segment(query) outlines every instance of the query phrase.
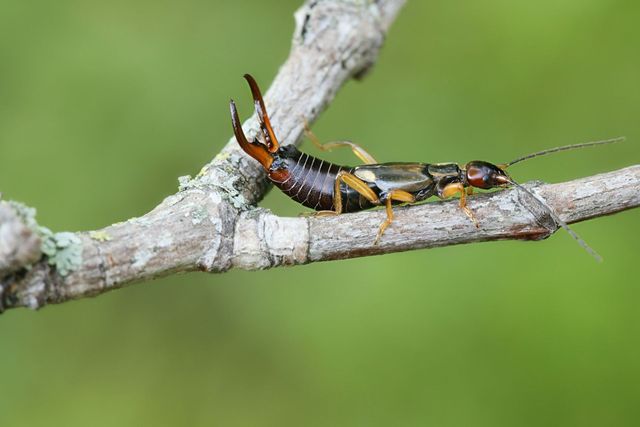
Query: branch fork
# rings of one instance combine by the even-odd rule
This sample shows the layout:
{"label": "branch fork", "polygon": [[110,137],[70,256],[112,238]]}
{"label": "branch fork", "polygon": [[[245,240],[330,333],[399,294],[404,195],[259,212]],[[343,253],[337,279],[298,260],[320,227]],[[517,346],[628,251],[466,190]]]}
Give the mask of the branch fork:
{"label": "branch fork", "polygon": [[[432,202],[395,209],[396,218],[377,246],[372,243],[385,212],[371,211],[331,217],[282,218],[255,206],[269,189],[262,168],[239,149],[235,139],[231,139],[219,154],[194,178],[180,178],[180,192],[168,197],[146,215],[93,231],[47,235],[35,222],[33,212],[13,203],[0,201],[0,310],[17,307],[39,308],[45,305],[100,294],[125,285],[179,272],[193,271],[222,272],[235,268],[252,270],[480,241],[506,239],[539,239],[548,237],[558,226],[516,189],[475,196],[469,199],[469,206],[480,220],[480,230],[476,228],[452,201]],[[312,122],[328,106],[339,89],[349,78],[363,76],[374,63],[387,31],[405,0],[380,0],[375,2],[314,0],[305,3],[295,14],[296,23],[291,52],[264,98],[282,144],[295,144],[304,131],[301,116]],[[562,220],[570,223],[640,206],[640,164],[616,171],[558,184],[535,183],[530,189],[547,202]],[[256,136],[259,125],[254,115],[243,126],[248,137]]]}

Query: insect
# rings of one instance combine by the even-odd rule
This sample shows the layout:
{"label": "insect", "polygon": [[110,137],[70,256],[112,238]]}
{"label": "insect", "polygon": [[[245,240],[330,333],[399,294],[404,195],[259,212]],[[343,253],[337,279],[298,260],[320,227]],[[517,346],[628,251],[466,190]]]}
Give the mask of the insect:
{"label": "insect", "polygon": [[513,164],[550,153],[623,141],[623,137],[552,148],[527,155],[503,164],[495,164],[485,161],[475,160],[462,165],[455,163],[427,163],[409,162],[379,163],[368,153],[358,145],[348,141],[337,141],[321,144],[305,123],[305,133],[318,148],[325,151],[338,147],[349,147],[364,164],[356,167],[337,165],[309,155],[300,151],[293,145],[280,146],[272,128],[259,87],[252,75],[244,74],[250,87],[261,131],[256,139],[248,140],[244,134],[234,101],[230,100],[231,121],[237,142],[244,151],[262,165],[271,181],[292,199],[322,214],[337,214],[360,211],[377,206],[385,206],[387,217],[379,227],[374,244],[378,243],[394,218],[393,205],[405,203],[411,204],[436,196],[442,199],[459,196],[459,207],[474,224],[479,227],[477,219],[466,203],[466,196],[472,194],[474,188],[483,189],[503,188],[514,186],[536,199],[546,212],[590,253],[600,261],[600,256],[591,248],[537,196],[513,180],[505,169]]}

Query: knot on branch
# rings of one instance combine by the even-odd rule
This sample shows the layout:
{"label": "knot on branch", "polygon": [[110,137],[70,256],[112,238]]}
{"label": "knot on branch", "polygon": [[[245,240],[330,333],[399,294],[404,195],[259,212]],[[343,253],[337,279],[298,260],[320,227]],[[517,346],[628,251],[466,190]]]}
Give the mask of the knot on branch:
{"label": "knot on branch", "polygon": [[38,261],[42,254],[40,249],[41,245],[41,241],[39,236],[35,229],[36,225],[34,218],[35,214],[35,209],[27,207],[18,203],[0,201],[0,278],[19,270]]}
{"label": "knot on branch", "polygon": [[60,283],[60,276],[56,275],[54,268],[49,265],[45,262],[40,262],[32,268],[19,270],[0,279],[0,313],[9,308],[25,306],[31,309],[36,310],[48,303],[57,301],[57,294],[56,290]]}
{"label": "knot on branch", "polygon": [[232,262],[234,267],[253,270],[269,268],[280,265],[294,265],[307,263],[310,237],[308,219],[299,217],[291,218],[274,216],[269,210],[257,208],[241,214],[236,224],[234,238],[233,258]]}

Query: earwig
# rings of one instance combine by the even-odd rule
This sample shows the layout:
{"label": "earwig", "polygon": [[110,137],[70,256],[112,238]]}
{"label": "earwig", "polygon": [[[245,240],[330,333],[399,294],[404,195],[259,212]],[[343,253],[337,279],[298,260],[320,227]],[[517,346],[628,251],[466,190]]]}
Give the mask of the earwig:
{"label": "earwig", "polygon": [[466,203],[466,196],[472,194],[474,188],[485,189],[515,187],[531,196],[558,225],[563,228],[586,250],[599,261],[600,256],[590,247],[540,198],[513,180],[505,170],[514,164],[533,158],[556,152],[624,141],[623,137],[564,146],[548,149],[517,158],[507,163],[495,164],[478,160],[471,161],[461,166],[456,163],[438,163],[434,164],[411,162],[379,163],[368,153],[358,145],[348,141],[337,141],[321,144],[304,121],[306,136],[320,149],[326,151],[336,147],[349,147],[364,164],[356,167],[337,165],[309,155],[300,151],[293,145],[281,146],[272,128],[260,90],[254,78],[248,74],[244,75],[250,87],[260,127],[260,138],[248,140],[243,132],[234,101],[230,101],[231,120],[237,142],[246,153],[260,163],[273,183],[295,201],[322,214],[337,214],[360,211],[377,206],[385,206],[387,217],[380,226],[374,244],[378,243],[385,231],[394,219],[393,205],[405,203],[411,204],[425,200],[433,196],[445,199],[456,195],[460,197],[459,206],[474,224],[479,227],[477,219]]}

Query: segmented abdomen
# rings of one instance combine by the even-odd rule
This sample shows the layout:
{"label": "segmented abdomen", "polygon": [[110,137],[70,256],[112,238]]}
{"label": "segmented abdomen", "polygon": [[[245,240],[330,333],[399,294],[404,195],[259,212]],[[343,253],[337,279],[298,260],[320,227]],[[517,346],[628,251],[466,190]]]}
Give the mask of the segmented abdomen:
{"label": "segmented abdomen", "polygon": [[[289,147],[278,154],[278,159],[275,163],[277,170],[269,174],[271,180],[286,194],[294,200],[314,210],[334,210],[334,195],[335,181],[339,172],[343,170],[350,173],[354,171],[352,167],[340,166],[314,157]],[[354,212],[369,208],[373,206],[370,202],[353,189],[341,183],[340,189],[342,197],[342,212]]]}

